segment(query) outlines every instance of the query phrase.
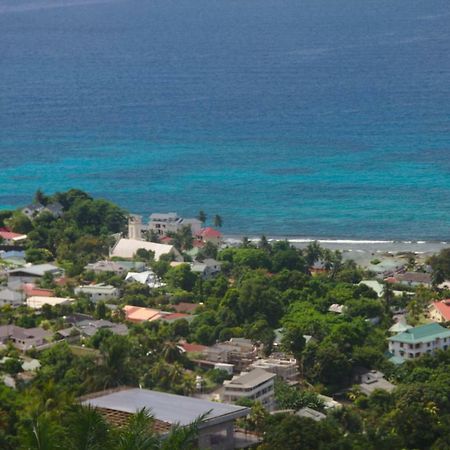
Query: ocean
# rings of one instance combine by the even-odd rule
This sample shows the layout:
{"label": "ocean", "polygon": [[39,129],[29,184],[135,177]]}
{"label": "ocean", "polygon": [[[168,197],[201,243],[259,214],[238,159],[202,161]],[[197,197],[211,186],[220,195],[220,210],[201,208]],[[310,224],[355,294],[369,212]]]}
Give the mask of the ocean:
{"label": "ocean", "polygon": [[223,216],[224,233],[349,239],[450,240],[450,4],[448,0],[111,0],[0,0],[0,208],[15,208],[29,202],[38,187],[50,193],[76,187],[116,202],[134,214],[174,211],[186,216],[196,215],[200,209]]}

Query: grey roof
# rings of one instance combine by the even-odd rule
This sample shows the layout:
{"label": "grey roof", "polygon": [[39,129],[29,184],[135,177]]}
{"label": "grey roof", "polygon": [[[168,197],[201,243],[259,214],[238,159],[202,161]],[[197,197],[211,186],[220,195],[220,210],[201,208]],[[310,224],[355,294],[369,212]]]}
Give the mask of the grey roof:
{"label": "grey roof", "polygon": [[75,326],[81,333],[86,335],[91,336],[95,335],[98,330],[104,328],[109,329],[113,334],[126,335],[128,332],[128,327],[124,324],[117,324],[103,319],[101,320],[86,320],[78,322]]}
{"label": "grey roof", "polygon": [[5,288],[5,289],[0,290],[0,300],[8,301],[13,302],[19,302],[23,301],[23,297],[24,298],[22,293],[9,288]]}
{"label": "grey roof", "polygon": [[432,278],[431,274],[427,273],[413,272],[405,272],[407,273],[396,275],[397,279],[401,282],[417,283],[430,284],[432,280]]}
{"label": "grey roof", "polygon": [[0,327],[0,338],[8,338],[12,337],[18,339],[31,339],[40,338],[44,339],[52,336],[52,332],[51,332],[39,327],[31,328],[25,328],[13,325],[4,325]]}
{"label": "grey roof", "polygon": [[28,267],[24,267],[12,270],[8,272],[11,275],[24,273],[24,274],[36,276],[43,276],[45,273],[50,272],[52,273],[61,271],[61,269],[51,264],[39,264],[37,265],[32,265]]}
{"label": "grey roof", "polygon": [[255,369],[247,373],[245,373],[223,384],[227,387],[230,386],[230,387],[235,386],[246,387],[251,388],[255,386],[259,385],[276,377],[276,374],[270,373],[262,369]]}
{"label": "grey roof", "polygon": [[199,416],[209,412],[205,422],[211,422],[218,423],[244,416],[249,412],[248,408],[214,402],[183,396],[142,389],[128,389],[85,400],[83,404],[101,408],[105,408],[118,411],[130,413],[134,413],[143,408],[148,408],[157,420],[172,424],[188,425],[194,421]]}
{"label": "grey roof", "polygon": [[299,410],[296,414],[298,416],[302,417],[309,418],[315,421],[320,421],[326,418],[326,415],[309,407],[304,407]]}

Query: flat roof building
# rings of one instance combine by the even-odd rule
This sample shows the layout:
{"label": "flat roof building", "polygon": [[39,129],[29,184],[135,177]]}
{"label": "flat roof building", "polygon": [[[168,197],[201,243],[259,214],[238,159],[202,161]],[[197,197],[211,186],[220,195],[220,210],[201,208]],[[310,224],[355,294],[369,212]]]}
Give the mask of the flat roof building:
{"label": "flat roof building", "polygon": [[225,380],[223,384],[223,401],[228,402],[235,402],[242,398],[246,398],[250,400],[259,401],[264,407],[270,411],[274,408],[274,380],[276,375],[261,369],[255,369],[249,372],[244,372],[230,380]]}
{"label": "flat roof building", "polygon": [[155,428],[163,433],[168,432],[173,425],[187,426],[193,422],[199,417],[206,414],[204,421],[199,427],[198,449],[231,450],[235,448],[234,433],[234,420],[246,416],[249,412],[249,408],[207,401],[190,397],[171,394],[143,389],[130,388],[114,392],[106,392],[95,394],[80,400],[82,404],[94,407],[116,425],[124,425],[130,416],[143,408],[147,408],[155,418]]}

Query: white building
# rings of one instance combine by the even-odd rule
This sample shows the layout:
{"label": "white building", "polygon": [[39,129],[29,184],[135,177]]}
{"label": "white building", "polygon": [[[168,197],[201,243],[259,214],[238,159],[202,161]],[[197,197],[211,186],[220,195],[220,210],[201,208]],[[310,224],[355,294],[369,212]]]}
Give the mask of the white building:
{"label": "white building", "polygon": [[37,296],[34,296],[27,298],[26,303],[29,308],[36,309],[40,309],[46,304],[51,306],[62,305],[67,305],[74,301],[73,299],[69,298],[51,297]]}
{"label": "white building", "polygon": [[437,323],[431,323],[424,325],[408,329],[392,337],[388,338],[389,344],[389,351],[393,356],[405,359],[413,359],[428,353],[433,353],[437,350],[441,349],[445,350],[449,347],[450,341],[450,331]]}
{"label": "white building", "polygon": [[144,224],[140,215],[130,215],[128,225],[128,238],[133,239],[142,240],[144,232],[152,231],[159,236],[166,236],[169,232],[176,233],[186,226],[190,226],[193,236],[200,232],[202,224],[197,218],[183,218],[172,212],[169,213],[154,213],[150,215],[148,224]]}
{"label": "white building", "polygon": [[191,264],[191,271],[197,273],[204,279],[208,279],[213,277],[219,274],[221,270],[221,263],[212,258],[208,258],[201,262],[196,261]]}
{"label": "white building", "polygon": [[121,238],[111,250],[111,257],[116,257],[129,259],[133,258],[136,253],[139,249],[143,249],[154,252],[155,256],[154,257],[155,261],[158,261],[162,255],[171,255],[175,260],[180,261],[184,260],[174,246],[157,243],[138,240]]}
{"label": "white building", "polygon": [[79,286],[73,290],[77,296],[78,295],[82,294],[87,296],[91,301],[95,303],[101,301],[105,301],[118,299],[120,296],[120,291],[115,287],[111,285],[106,285],[102,283],[100,284],[83,286]]}
{"label": "white building", "polygon": [[131,282],[136,282],[142,284],[146,284],[150,289],[154,289],[159,288],[165,286],[165,282],[163,284],[153,271],[145,271],[143,272],[129,272],[126,277],[124,281]]}
{"label": "white building", "polygon": [[255,369],[249,372],[244,372],[230,380],[225,380],[223,384],[224,389],[222,398],[224,402],[235,402],[242,398],[246,398],[252,400],[261,402],[261,403],[266,409],[271,410],[274,408],[274,380],[276,375],[261,369]]}

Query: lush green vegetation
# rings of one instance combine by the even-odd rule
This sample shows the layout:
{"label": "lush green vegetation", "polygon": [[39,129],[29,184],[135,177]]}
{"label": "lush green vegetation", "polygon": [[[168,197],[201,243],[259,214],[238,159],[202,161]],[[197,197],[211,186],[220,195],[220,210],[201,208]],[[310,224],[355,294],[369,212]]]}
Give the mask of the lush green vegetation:
{"label": "lush green vegetation", "polygon": [[[121,289],[120,307],[127,304],[168,309],[180,301],[199,303],[194,321],[180,320],[170,324],[161,322],[130,325],[128,336],[116,336],[106,329],[83,341],[83,347],[60,343],[40,353],[30,352],[29,356],[39,357],[42,367],[32,381],[22,380],[19,353],[10,344],[0,355],[11,357],[0,366],[0,371],[13,377],[18,385],[16,391],[0,384],[0,449],[105,448],[119,449],[191,448],[196,427],[183,432],[176,428],[169,447],[149,431],[150,418],[143,412],[134,417],[129,426],[119,430],[109,426],[96,412],[77,407],[76,397],[99,390],[124,385],[139,386],[187,395],[195,392],[195,376],[202,375],[208,390],[220,384],[226,376],[224,372],[199,370],[176,346],[180,339],[206,345],[234,337],[246,337],[259,344],[266,355],[273,351],[277,328],[284,328],[281,349],[296,356],[301,382],[296,388],[277,381],[276,397],[279,408],[297,410],[307,405],[324,412],[324,404],[318,394],[340,394],[347,406],[327,414],[321,423],[290,414],[268,415],[258,403],[250,403],[253,412],[239,425],[262,434],[262,449],[445,449],[450,447],[450,394],[447,381],[450,365],[449,351],[424,357],[397,367],[389,363],[385,355],[387,330],[392,323],[391,307],[406,307],[411,321],[418,320],[429,300],[447,294],[419,288],[413,294],[396,297],[388,286],[380,299],[368,286],[357,284],[366,274],[352,262],[344,260],[339,252],[328,251],[313,243],[304,250],[295,249],[286,242],[269,243],[263,236],[257,244],[245,239],[239,247],[219,249],[210,243],[202,249],[199,258],[215,257],[222,262],[222,274],[206,281],[191,271],[188,264],[171,267],[168,260],[155,261],[151,252],[139,251],[135,260],[146,262],[166,285],[152,290],[140,283],[125,283],[124,277],[110,273],[96,274],[84,270],[85,263],[106,257],[112,234],[123,230],[126,220],[125,211],[106,201],[93,199],[82,191],[73,190],[48,197],[38,192],[38,200],[44,204],[58,200],[64,207],[64,216],[57,218],[45,212],[30,220],[19,212],[0,213],[0,224],[28,233],[27,258],[30,262],[55,261],[64,267],[69,280],[61,287],[49,275],[42,279],[40,286],[53,289],[58,296],[74,296],[73,288],[80,283],[97,281],[111,284]],[[63,318],[77,311],[117,322],[124,321],[120,308],[114,313],[102,303],[95,305],[80,295],[71,306],[44,307],[40,314],[23,307],[15,309],[5,307],[0,310],[0,324],[11,323],[25,327],[41,326],[55,332],[67,326]],[[377,391],[369,397],[352,388],[352,374],[357,367],[382,370],[398,387],[391,393]],[[450,274],[450,253],[444,251],[431,260],[436,281]],[[179,250],[189,250],[193,238],[185,229],[173,236]],[[325,272],[312,276],[309,268],[320,260]],[[332,304],[344,305],[345,314],[337,314],[327,311]],[[217,226],[222,220],[218,215],[214,220]],[[304,335],[311,336],[307,344]]]}

